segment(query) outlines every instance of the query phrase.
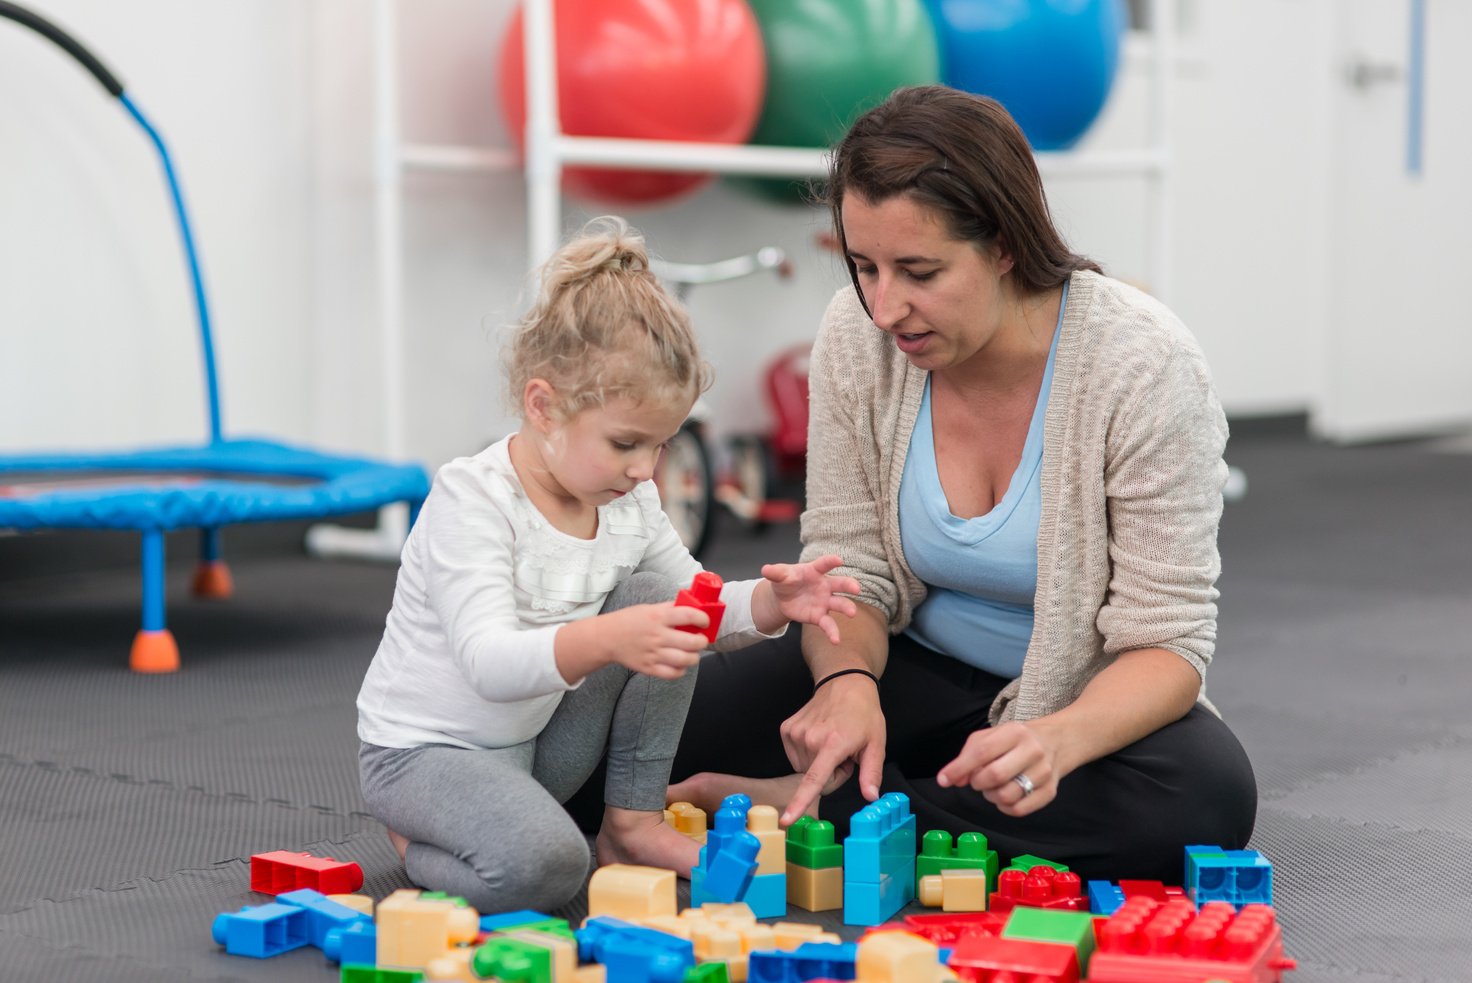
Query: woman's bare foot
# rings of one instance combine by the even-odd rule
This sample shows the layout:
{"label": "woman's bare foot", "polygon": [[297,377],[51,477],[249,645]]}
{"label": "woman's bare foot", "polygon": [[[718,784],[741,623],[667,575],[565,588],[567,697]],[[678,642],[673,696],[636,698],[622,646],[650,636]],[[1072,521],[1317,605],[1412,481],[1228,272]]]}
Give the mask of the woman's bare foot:
{"label": "woman's bare foot", "polygon": [[405,862],[405,856],[407,847],[410,841],[404,836],[391,829],[385,828],[392,845],[400,859],[401,863]]}
{"label": "woman's bare foot", "polygon": [[[703,809],[711,822],[723,799],[728,795],[742,793],[750,797],[753,803],[770,805],[780,810],[784,809],[796,792],[802,776],[797,773],[777,778],[758,779],[719,773],[703,772],[694,775],[682,782],[670,786],[667,793],[667,802],[684,801]],[[816,807],[812,812],[816,817]]]}
{"label": "woman's bare foot", "polygon": [[599,866],[618,863],[656,867],[675,871],[679,876],[687,878],[698,861],[700,845],[664,822],[663,812],[638,811],[606,806],[604,819],[596,840],[596,858]]}

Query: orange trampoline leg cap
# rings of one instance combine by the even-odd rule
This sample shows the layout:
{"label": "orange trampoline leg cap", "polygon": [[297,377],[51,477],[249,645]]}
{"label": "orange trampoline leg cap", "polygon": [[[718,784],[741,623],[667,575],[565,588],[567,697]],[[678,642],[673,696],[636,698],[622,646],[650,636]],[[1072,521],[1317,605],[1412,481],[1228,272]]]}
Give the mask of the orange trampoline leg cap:
{"label": "orange trampoline leg cap", "polygon": [[146,673],[162,673],[178,671],[180,664],[178,649],[172,633],[166,629],[157,631],[139,631],[135,637],[130,654],[130,666],[134,671]]}
{"label": "orange trampoline leg cap", "polygon": [[227,599],[233,594],[233,581],[228,567],[224,561],[216,560],[199,564],[195,571],[192,583],[192,592],[195,597],[210,599]]}

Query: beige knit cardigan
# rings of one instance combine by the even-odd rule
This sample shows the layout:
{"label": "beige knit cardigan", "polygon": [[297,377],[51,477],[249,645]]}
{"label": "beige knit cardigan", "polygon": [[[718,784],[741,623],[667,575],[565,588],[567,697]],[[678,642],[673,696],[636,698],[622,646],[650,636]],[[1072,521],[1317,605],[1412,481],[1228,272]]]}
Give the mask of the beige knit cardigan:
{"label": "beige knit cardigan", "polygon": [[[991,721],[1036,719],[1070,704],[1093,676],[1126,650],[1156,646],[1177,653],[1203,675],[1215,649],[1218,561],[1217,534],[1227,469],[1223,459],[1228,427],[1199,346],[1174,314],[1153,298],[1119,281],[1081,271],[1071,276],[1045,419],[1034,628],[1019,677],[1005,688],[991,708]],[[901,547],[898,492],[928,373],[914,367],[865,313],[852,286],[839,290],[823,318],[811,361],[807,505],[801,524],[804,560],[835,552],[862,586],[861,599],[886,614],[891,634],[904,630],[927,590],[907,563]]]}

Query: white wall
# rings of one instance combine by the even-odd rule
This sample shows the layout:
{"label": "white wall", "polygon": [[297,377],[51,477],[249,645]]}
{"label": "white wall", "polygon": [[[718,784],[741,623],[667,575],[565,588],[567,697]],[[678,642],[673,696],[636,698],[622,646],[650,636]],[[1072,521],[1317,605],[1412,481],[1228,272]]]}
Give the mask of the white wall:
{"label": "white wall", "polygon": [[[112,64],[173,145],[192,204],[215,308],[227,427],[371,452],[383,446],[373,252],[370,6],[363,0],[265,0],[209,5],[160,0],[34,0]],[[58,52],[8,23],[0,27],[0,318],[0,450],[180,439],[202,433],[201,397],[187,291],[160,180],[133,124]],[[1331,283],[1330,0],[1188,3],[1186,54],[1176,94],[1173,304],[1203,340],[1229,413],[1241,414],[1316,408],[1325,390]],[[524,292],[524,190],[518,174],[467,176],[415,174],[405,183],[408,446],[431,465],[478,448],[510,425],[500,407],[499,328],[514,319]],[[787,283],[765,278],[699,289],[690,301],[719,380],[710,398],[725,432],[765,426],[758,373],[771,353],[812,336],[820,312],[845,272],[812,242],[826,218],[813,208],[772,206],[718,183],[682,203],[627,212],[661,255],[687,261],[711,259],[775,243],[793,254],[798,272]],[[433,143],[507,144],[495,106],[495,53],[512,0],[419,0],[400,4],[403,117],[407,139]],[[1124,277],[1145,278],[1142,182],[1053,180],[1050,200],[1075,245]],[[1087,146],[1129,146],[1141,139],[1144,65],[1130,63]],[[603,209],[569,201],[569,228]]]}

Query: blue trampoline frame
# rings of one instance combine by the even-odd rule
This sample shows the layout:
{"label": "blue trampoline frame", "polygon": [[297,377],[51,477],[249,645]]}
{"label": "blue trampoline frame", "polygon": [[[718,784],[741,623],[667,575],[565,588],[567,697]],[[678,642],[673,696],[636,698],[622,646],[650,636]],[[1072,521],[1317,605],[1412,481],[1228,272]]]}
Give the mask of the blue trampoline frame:
{"label": "blue trampoline frame", "polygon": [[[224,437],[209,307],[188,214],[173,164],[162,137],[108,69],[85,48],[57,26],[18,4],[0,0],[0,16],[36,31],[71,54],[116,98],[146,133],[157,152],[170,194],[191,281],[200,338],[209,423],[209,442],[199,445],[149,448],[128,452],[34,454],[0,456],[0,488],[10,479],[32,474],[63,479],[58,487],[0,499],[0,528],[27,530],[89,528],[136,530],[141,534],[142,626],[133,644],[129,665],[137,671],[166,672],[179,668],[178,648],[166,625],[164,583],[165,533],[183,528],[201,529],[201,568],[195,579],[195,594],[220,597],[229,594],[229,578],[221,559],[221,527],[236,523],[307,519],[369,511],[401,501],[409,506],[411,525],[429,490],[429,477],[420,465],[334,455],[263,439],[232,439]],[[124,479],[99,487],[65,487],[66,476],[113,473]],[[127,473],[147,472],[151,479],[128,482]],[[177,480],[157,480],[159,474],[178,475]]]}

